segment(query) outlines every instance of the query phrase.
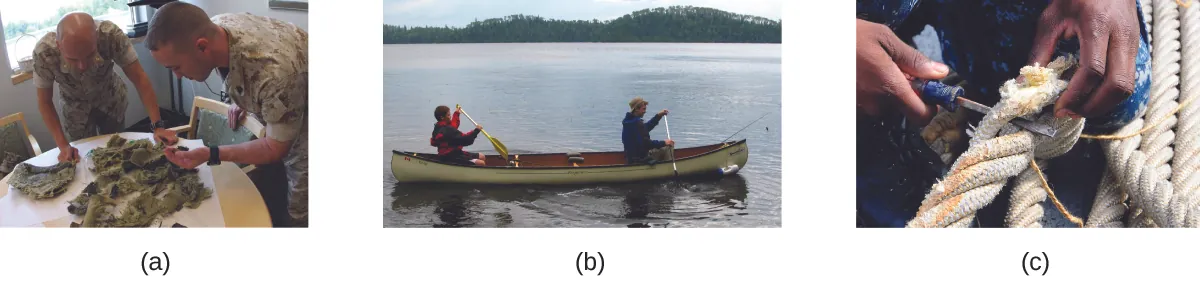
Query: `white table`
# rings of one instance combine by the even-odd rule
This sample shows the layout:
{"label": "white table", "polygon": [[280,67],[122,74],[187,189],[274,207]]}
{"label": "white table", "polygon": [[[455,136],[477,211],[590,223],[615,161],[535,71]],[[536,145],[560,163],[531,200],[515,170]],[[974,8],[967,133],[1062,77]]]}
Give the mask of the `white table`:
{"label": "white table", "polygon": [[[214,191],[224,220],[225,227],[271,227],[271,221],[266,205],[256,187],[247,175],[235,164],[224,161],[221,165],[210,167]],[[92,149],[104,146],[112,135],[103,135],[77,141],[70,144],[78,149],[82,158]],[[51,165],[56,164],[59,150],[54,148],[24,162],[37,165]],[[71,223],[71,215],[63,216],[40,223],[46,227],[69,227]],[[119,133],[125,139],[147,139],[152,138],[152,133]],[[0,183],[0,200],[4,199],[9,192],[8,175]],[[55,199],[73,199],[79,190],[70,190]],[[78,179],[80,170],[87,170],[91,165],[81,161],[76,170]],[[188,140],[181,139],[181,143]],[[204,167],[209,165],[200,165]]]}

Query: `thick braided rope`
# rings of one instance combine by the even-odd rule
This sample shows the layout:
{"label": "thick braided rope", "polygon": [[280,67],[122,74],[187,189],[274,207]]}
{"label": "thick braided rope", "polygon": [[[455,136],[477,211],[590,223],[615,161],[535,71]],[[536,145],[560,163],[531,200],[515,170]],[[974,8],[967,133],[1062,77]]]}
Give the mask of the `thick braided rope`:
{"label": "thick braided rope", "polygon": [[1013,188],[1010,209],[1006,217],[1005,222],[1008,227],[1037,228],[1042,228],[1041,221],[1044,215],[1044,209],[1043,204],[1049,194],[1043,189],[1038,174],[1031,168],[1027,168],[1018,175]]}
{"label": "thick braided rope", "polygon": [[1140,136],[1135,136],[1122,140],[1109,140],[1107,156],[1109,169],[1122,189],[1128,195],[1133,207],[1141,210],[1132,217],[1131,225],[1140,225],[1152,220],[1154,226],[1173,227],[1197,225],[1200,214],[1192,214],[1189,207],[1195,207],[1197,198],[1190,197],[1187,191],[1177,191],[1169,181],[1171,169],[1167,163],[1175,154],[1170,146],[1175,139],[1173,128],[1177,121],[1174,112],[1178,105],[1175,100],[1178,96],[1180,48],[1179,38],[1178,5],[1172,0],[1159,0],[1153,4],[1155,24],[1153,31],[1152,70],[1152,84],[1145,120],[1138,119],[1118,132],[1140,129],[1145,121],[1161,121]]}
{"label": "thick braided rope", "polygon": [[[1038,168],[1031,166],[1019,174],[1014,182],[1010,207],[1005,220],[1008,227],[1038,228],[1042,226],[1041,222],[1044,215],[1044,204],[1050,194]],[[1045,167],[1046,159],[1059,156],[1069,151],[1078,139],[1084,126],[1084,119],[1057,119],[1049,115],[1043,115],[1038,123],[1048,124],[1057,129],[1060,134],[1053,138],[1041,136],[1035,136],[1035,144],[1037,144],[1035,155],[1040,167]],[[1066,211],[1056,200],[1055,205],[1062,211]],[[1074,217],[1064,212],[1064,216],[1070,220]]]}
{"label": "thick braided rope", "polygon": [[[1009,124],[1011,120],[1021,116],[1036,117],[1043,107],[1054,101],[1066,86],[1066,82],[1058,79],[1059,72],[1074,63],[1074,58],[1059,58],[1046,67],[1026,67],[1021,70],[1026,82],[1019,84],[1010,79],[1000,90],[1001,99],[983,119],[975,130],[968,149],[953,164],[946,178],[935,185],[922,203],[915,218],[908,222],[908,227],[967,227],[977,211],[993,201],[1008,179],[1028,169],[1030,160],[1039,152],[1057,152],[1059,145],[1069,143],[1072,147],[1077,137],[1068,139],[1070,131],[1061,129],[1059,135],[1049,141],[1057,149],[1037,150],[1034,135]],[[1043,116],[1053,115],[1047,112]]]}
{"label": "thick braided rope", "polygon": [[[1191,194],[1196,194],[1200,189],[1200,159],[1200,104],[1191,103],[1184,106],[1177,114],[1179,120],[1176,129],[1175,149],[1176,153],[1172,161],[1173,170],[1171,180],[1177,191],[1181,191]],[[1181,41],[1181,69],[1180,74],[1181,80],[1179,101],[1187,101],[1200,96],[1200,5],[1188,5],[1188,7],[1180,7]]]}
{"label": "thick braided rope", "polygon": [[1105,170],[1101,180],[1093,206],[1087,220],[1085,227],[1094,228],[1118,228],[1123,227],[1123,218],[1128,208],[1125,204],[1125,195],[1117,185],[1115,180],[1110,171]]}

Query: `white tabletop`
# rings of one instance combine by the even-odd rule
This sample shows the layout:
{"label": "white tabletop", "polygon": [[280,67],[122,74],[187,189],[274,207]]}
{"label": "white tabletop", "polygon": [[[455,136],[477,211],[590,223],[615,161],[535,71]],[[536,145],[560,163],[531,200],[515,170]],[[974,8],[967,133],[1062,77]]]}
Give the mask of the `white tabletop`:
{"label": "white tabletop", "polygon": [[[213,179],[212,183],[224,222],[225,227],[271,227],[271,221],[265,203],[257,189],[248,176],[235,164],[226,162],[220,165],[209,167]],[[80,151],[81,157],[86,155],[91,149],[104,146],[109,139],[111,135],[102,135],[70,143]],[[51,165],[57,163],[58,149],[54,148],[24,162],[40,165]],[[71,216],[67,215],[42,222],[40,226],[51,227],[68,227],[71,223]],[[152,139],[152,133],[120,133],[119,135],[128,139]],[[0,183],[0,200],[4,200],[9,191],[7,175]],[[72,199],[75,195],[65,196],[69,191],[59,198]],[[77,170],[77,177],[79,169],[87,167],[80,166]],[[209,165],[200,165],[206,167]]]}

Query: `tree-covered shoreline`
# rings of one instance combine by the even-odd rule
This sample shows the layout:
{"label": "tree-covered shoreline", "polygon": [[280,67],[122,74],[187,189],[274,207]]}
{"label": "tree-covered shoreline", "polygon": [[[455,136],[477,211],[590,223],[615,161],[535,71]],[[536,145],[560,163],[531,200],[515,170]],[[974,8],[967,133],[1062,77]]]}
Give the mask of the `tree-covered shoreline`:
{"label": "tree-covered shoreline", "polygon": [[418,27],[383,25],[384,44],[458,43],[514,43],[537,42],[678,42],[701,43],[782,43],[781,22],[761,17],[732,13],[716,9],[690,6],[672,6],[663,8],[643,9],[608,21],[590,20],[559,20],[527,15],[515,15],[472,22],[464,27]]}

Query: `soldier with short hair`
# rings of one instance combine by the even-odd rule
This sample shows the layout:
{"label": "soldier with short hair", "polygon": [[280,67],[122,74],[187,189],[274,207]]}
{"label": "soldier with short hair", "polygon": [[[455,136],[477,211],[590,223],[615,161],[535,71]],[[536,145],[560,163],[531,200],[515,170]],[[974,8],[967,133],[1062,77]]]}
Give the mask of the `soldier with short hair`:
{"label": "soldier with short hair", "polygon": [[307,116],[307,32],[293,24],[271,18],[244,13],[209,16],[197,6],[182,2],[172,2],[159,8],[151,21],[145,43],[154,58],[180,76],[196,81],[205,81],[215,68],[225,81],[225,91],[233,102],[228,118],[235,123],[240,120],[243,109],[266,125],[266,138],[233,145],[195,148],[188,151],[167,148],[165,154],[170,161],[184,168],[193,168],[208,161],[211,166],[226,161],[244,164],[267,164],[282,161],[286,169],[289,186],[287,207],[292,226],[307,227],[308,215]]}
{"label": "soldier with short hair", "polygon": [[[58,158],[60,162],[77,161],[79,156],[78,150],[71,146],[69,142],[99,135],[116,133],[125,128],[125,112],[128,105],[125,84],[114,72],[114,65],[119,66],[133,83],[152,123],[156,139],[173,145],[177,140],[176,134],[168,129],[160,115],[156,96],[149,79],[140,64],[131,42],[125,33],[115,24],[109,21],[96,21],[86,13],[74,12],[65,15],[60,19],[55,32],[46,33],[36,44],[33,54],[33,81],[37,89],[39,110],[60,152]],[[62,118],[66,122],[60,120],[53,101],[55,83],[61,88]]]}

